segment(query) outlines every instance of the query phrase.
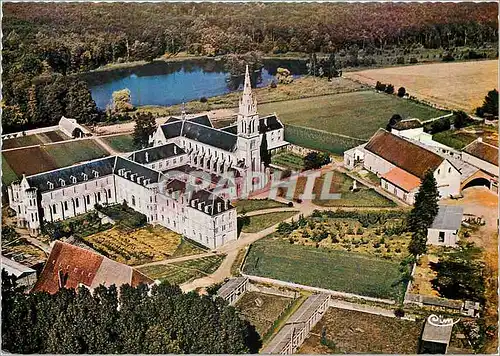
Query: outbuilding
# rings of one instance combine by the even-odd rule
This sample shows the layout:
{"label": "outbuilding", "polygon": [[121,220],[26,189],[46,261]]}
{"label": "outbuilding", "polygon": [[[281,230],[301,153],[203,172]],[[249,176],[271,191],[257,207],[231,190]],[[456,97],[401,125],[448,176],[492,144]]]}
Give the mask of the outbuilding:
{"label": "outbuilding", "polygon": [[458,239],[458,232],[461,225],[463,214],[463,208],[459,206],[441,205],[440,204],[438,213],[432,224],[428,229],[427,240],[427,244],[445,246],[456,246]]}

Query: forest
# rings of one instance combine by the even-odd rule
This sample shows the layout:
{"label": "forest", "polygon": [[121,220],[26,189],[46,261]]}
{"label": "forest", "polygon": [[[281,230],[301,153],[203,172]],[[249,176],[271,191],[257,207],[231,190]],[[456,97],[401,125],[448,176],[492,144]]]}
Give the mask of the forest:
{"label": "forest", "polygon": [[42,354],[188,354],[229,354],[256,353],[261,345],[260,337],[252,326],[237,315],[236,310],[220,298],[213,299],[212,296],[200,296],[194,292],[184,294],[178,286],[164,283],[150,287],[143,284],[136,287],[124,285],[118,290],[113,284],[111,287],[99,286],[91,293],[84,285],[77,290],[69,289],[62,289],[53,295],[43,292],[25,294],[22,287],[16,286],[15,280],[2,270],[2,350],[14,353]]}
{"label": "forest", "polygon": [[[271,56],[295,52],[308,54],[316,52],[333,53],[355,49],[366,54],[380,53],[389,48],[452,48],[458,46],[478,48],[498,41],[497,3],[372,3],[368,4],[300,3],[236,3],[232,4],[212,3],[96,3],[88,4],[66,3],[10,3],[3,6],[3,53],[4,87],[3,94],[4,128],[6,132],[54,124],[60,117],[60,113],[85,122],[98,121],[100,115],[83,83],[74,75],[64,89],[57,75],[66,76],[94,69],[106,64],[141,60],[150,61],[161,56],[183,52],[194,55],[213,56],[258,51]],[[55,112],[46,109],[57,107]]]}

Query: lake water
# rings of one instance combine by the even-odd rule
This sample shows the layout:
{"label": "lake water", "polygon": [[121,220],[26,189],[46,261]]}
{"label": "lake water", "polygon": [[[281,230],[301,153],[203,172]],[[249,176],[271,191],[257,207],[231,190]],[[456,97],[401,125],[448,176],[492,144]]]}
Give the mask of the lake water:
{"label": "lake water", "polygon": [[[156,105],[167,106],[198,99],[202,97],[211,97],[242,89],[243,76],[233,77],[225,70],[223,61],[201,59],[173,62],[163,62],[159,61],[136,67],[98,72],[87,73],[81,76],[88,84],[94,100],[99,108],[104,109],[111,103],[112,92],[126,88],[131,91],[131,97],[133,106],[150,105]],[[301,60],[264,60],[264,68],[252,75],[253,86],[261,87],[269,85],[272,81],[278,67],[288,68],[295,78],[306,73],[306,62]]]}

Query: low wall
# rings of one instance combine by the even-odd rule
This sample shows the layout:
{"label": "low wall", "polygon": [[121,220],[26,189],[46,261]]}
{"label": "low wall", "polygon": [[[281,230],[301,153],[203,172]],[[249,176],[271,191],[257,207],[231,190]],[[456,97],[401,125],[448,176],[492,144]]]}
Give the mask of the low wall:
{"label": "low wall", "polygon": [[413,304],[423,305],[441,308],[457,310],[461,310],[462,308],[463,302],[458,300],[451,300],[443,298],[407,293],[405,297],[405,304],[415,303]]}
{"label": "low wall", "polygon": [[393,305],[396,303],[394,300],[385,299],[363,296],[355,294],[336,291],[317,287],[313,287],[274,279],[257,276],[249,275],[245,274],[241,271],[241,275],[247,277],[251,281],[262,283],[272,284],[290,288],[297,289],[308,290],[313,292],[324,293],[337,297],[344,298],[349,298],[360,299],[375,302],[383,303]]}

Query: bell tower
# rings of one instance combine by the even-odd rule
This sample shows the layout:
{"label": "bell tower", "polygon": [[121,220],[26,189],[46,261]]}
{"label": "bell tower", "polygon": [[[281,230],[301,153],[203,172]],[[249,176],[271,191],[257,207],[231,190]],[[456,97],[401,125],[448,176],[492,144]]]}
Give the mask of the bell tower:
{"label": "bell tower", "polygon": [[238,131],[238,135],[247,137],[251,137],[255,136],[259,134],[259,130],[258,126],[259,120],[257,112],[257,103],[255,98],[252,92],[249,71],[248,64],[246,68],[244,86],[243,90],[243,94],[239,102],[239,110],[237,119]]}

